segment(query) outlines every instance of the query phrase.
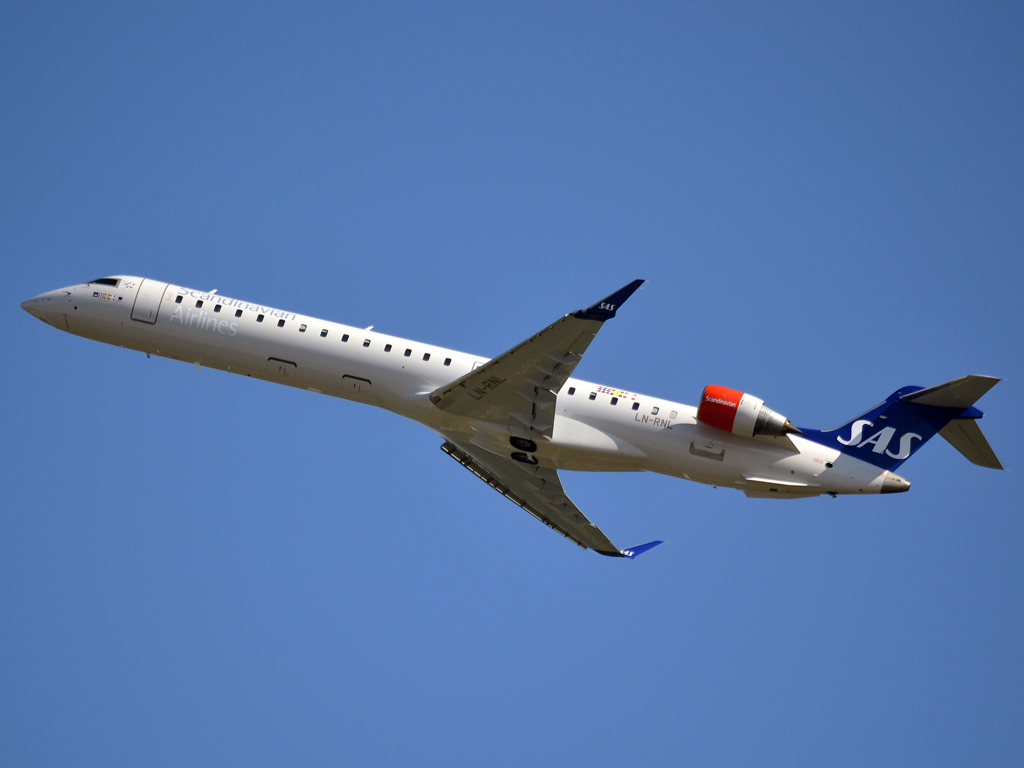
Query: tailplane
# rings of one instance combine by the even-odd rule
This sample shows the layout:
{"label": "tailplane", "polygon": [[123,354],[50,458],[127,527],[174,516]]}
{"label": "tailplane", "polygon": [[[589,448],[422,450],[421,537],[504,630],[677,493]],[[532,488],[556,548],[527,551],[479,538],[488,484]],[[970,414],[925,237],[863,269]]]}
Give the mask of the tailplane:
{"label": "tailplane", "polygon": [[967,459],[978,466],[996,469],[1004,469],[980,428],[976,420],[968,419],[953,419],[938,433]]}
{"label": "tailplane", "polygon": [[984,413],[972,405],[1001,380],[989,376],[969,375],[928,388],[909,386],[896,391],[881,404],[835,430],[822,431],[803,429],[804,437],[829,446],[886,470],[894,470],[910,457],[935,434],[939,434],[970,461],[980,466],[999,469],[1003,468],[977,423]]}
{"label": "tailplane", "polygon": [[[947,408],[969,408],[1001,380],[997,378],[977,375],[970,375],[904,396],[903,400],[922,405]],[[977,423],[982,414],[977,416],[951,419],[938,433],[973,464],[989,468],[1004,469]]]}

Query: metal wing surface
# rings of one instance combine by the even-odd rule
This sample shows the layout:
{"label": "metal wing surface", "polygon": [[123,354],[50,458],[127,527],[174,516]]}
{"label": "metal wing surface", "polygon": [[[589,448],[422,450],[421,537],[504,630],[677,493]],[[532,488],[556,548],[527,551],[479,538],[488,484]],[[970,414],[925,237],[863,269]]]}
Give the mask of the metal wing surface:
{"label": "metal wing surface", "polygon": [[534,465],[523,464],[485,451],[474,446],[446,441],[441,449],[497,491],[524,509],[537,519],[581,547],[609,556],[633,556],[630,550],[620,551],[605,534],[586,517],[566,495],[555,470]]}
{"label": "metal wing surface", "polygon": [[588,309],[567,315],[515,347],[455,381],[436,390],[430,397],[434,405],[450,414],[535,432],[550,439],[554,420],[556,395],[573,371],[605,320],[615,317],[616,309],[640,287],[642,280],[636,280]]}

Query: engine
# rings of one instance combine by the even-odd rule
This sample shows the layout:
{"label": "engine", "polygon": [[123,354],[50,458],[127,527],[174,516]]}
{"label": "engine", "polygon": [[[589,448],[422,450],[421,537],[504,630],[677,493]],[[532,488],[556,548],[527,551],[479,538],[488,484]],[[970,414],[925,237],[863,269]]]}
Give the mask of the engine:
{"label": "engine", "polygon": [[709,384],[703,391],[697,413],[697,420],[710,426],[738,435],[749,437],[757,435],[782,436],[788,433],[801,434],[800,430],[792,425],[787,418],[764,406],[764,401],[751,395],[728,388]]}

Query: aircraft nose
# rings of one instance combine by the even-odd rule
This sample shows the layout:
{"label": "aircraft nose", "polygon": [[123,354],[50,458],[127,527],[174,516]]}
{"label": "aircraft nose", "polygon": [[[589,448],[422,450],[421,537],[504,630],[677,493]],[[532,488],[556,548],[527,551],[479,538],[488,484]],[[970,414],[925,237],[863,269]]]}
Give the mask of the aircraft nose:
{"label": "aircraft nose", "polygon": [[62,327],[55,321],[72,296],[71,290],[60,289],[38,295],[26,300],[21,303],[22,309],[38,319],[49,324]]}
{"label": "aircraft nose", "polygon": [[38,317],[37,310],[39,303],[39,297],[38,296],[26,300],[21,303],[21,308],[30,314]]}

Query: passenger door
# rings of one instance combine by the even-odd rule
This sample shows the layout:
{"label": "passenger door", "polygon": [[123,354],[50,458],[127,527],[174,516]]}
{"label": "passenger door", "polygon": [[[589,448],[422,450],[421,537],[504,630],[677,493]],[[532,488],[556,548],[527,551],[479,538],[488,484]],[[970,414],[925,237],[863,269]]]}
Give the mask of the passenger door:
{"label": "passenger door", "polygon": [[149,279],[144,279],[139,287],[133,307],[131,317],[134,320],[151,324],[156,324],[161,301],[169,284]]}

